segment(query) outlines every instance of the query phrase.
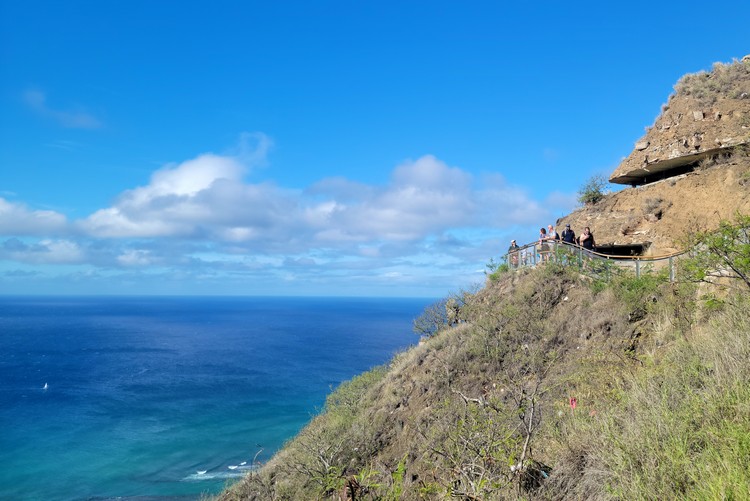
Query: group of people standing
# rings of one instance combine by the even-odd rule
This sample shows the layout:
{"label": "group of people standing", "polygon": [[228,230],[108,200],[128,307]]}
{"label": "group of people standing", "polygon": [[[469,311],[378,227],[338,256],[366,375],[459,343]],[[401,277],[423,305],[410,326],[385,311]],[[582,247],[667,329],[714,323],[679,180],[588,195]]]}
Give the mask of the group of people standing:
{"label": "group of people standing", "polygon": [[[543,226],[540,230],[538,242],[536,249],[539,254],[541,262],[547,262],[552,249],[550,246],[558,242],[563,242],[572,245],[576,245],[581,247],[586,250],[593,251],[595,247],[594,237],[589,227],[585,227],[582,234],[576,238],[575,232],[571,228],[570,224],[566,224],[564,230],[558,234],[553,225],[549,224],[546,230]],[[508,251],[509,259],[509,263],[514,267],[518,266],[519,254],[520,247],[517,245],[516,240],[512,240]]]}

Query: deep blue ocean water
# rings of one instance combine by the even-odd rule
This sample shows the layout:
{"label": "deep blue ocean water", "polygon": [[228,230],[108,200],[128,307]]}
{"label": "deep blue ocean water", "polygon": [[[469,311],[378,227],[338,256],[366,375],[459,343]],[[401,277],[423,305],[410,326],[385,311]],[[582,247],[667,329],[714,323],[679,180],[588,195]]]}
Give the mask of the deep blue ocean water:
{"label": "deep blue ocean water", "polygon": [[67,500],[120,498],[157,499],[198,499],[201,493],[214,493],[251,467],[253,460],[266,461],[320,409],[332,387],[374,366],[387,362],[395,353],[418,341],[411,329],[412,321],[431,299],[356,298],[303,298],[155,297],[62,298],[0,297],[0,499],[29,500]]}

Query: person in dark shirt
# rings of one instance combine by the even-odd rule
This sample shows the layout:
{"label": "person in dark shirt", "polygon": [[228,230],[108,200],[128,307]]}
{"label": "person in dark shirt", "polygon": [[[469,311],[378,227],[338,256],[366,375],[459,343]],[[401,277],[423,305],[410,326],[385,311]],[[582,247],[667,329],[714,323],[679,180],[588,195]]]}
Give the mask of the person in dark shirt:
{"label": "person in dark shirt", "polygon": [[509,262],[511,267],[514,268],[518,267],[519,249],[520,249],[516,242],[516,240],[512,240],[509,248],[508,249]]}
{"label": "person in dark shirt", "polygon": [[595,249],[595,243],[593,234],[590,231],[590,227],[585,227],[583,232],[579,239],[579,243],[584,249],[592,251]]}
{"label": "person in dark shirt", "polygon": [[562,241],[571,244],[575,244],[576,242],[575,232],[571,228],[570,224],[566,224],[564,229],[561,234]]}

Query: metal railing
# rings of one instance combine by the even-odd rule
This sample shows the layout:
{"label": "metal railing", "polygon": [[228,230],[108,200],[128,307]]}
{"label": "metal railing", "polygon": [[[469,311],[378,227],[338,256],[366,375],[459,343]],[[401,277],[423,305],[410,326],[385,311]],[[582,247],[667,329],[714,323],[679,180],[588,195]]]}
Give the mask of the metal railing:
{"label": "metal railing", "polygon": [[638,279],[646,269],[654,269],[668,266],[670,282],[675,280],[676,262],[678,257],[686,252],[682,251],[658,256],[630,256],[605,254],[584,248],[578,245],[555,240],[530,243],[520,247],[516,250],[506,253],[503,258],[509,269],[514,270],[526,267],[532,267],[550,262],[586,269],[598,274],[610,274],[612,266],[625,269],[632,269]]}

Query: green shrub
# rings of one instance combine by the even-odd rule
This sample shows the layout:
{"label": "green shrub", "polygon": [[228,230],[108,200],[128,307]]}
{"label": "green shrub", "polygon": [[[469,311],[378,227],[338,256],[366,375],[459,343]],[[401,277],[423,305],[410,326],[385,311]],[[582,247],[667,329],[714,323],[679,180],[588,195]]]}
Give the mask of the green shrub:
{"label": "green shrub", "polygon": [[606,191],[607,181],[605,177],[601,175],[594,175],[578,190],[578,202],[585,205],[595,204],[605,197]]}
{"label": "green shrub", "polygon": [[497,266],[497,268],[493,272],[488,275],[488,279],[493,282],[499,280],[503,274],[509,272],[509,266],[506,262]]}
{"label": "green shrub", "polygon": [[711,232],[701,232],[696,234],[687,243],[692,249],[691,254],[688,259],[683,260],[682,267],[682,278],[691,281],[701,281],[711,283],[715,285],[731,285],[740,284],[741,289],[750,290],[750,216],[737,214],[734,221],[722,221],[718,230]]}
{"label": "green shrub", "polygon": [[633,316],[642,317],[651,310],[656,303],[660,295],[660,289],[662,285],[668,283],[668,270],[664,270],[658,273],[646,270],[637,277],[633,273],[624,272],[615,274],[610,282],[614,293],[625,305]]}
{"label": "green shrub", "polygon": [[448,326],[448,317],[446,307],[448,299],[444,298],[426,307],[418,317],[413,320],[413,331],[419,335],[428,338],[434,336],[441,330]]}

